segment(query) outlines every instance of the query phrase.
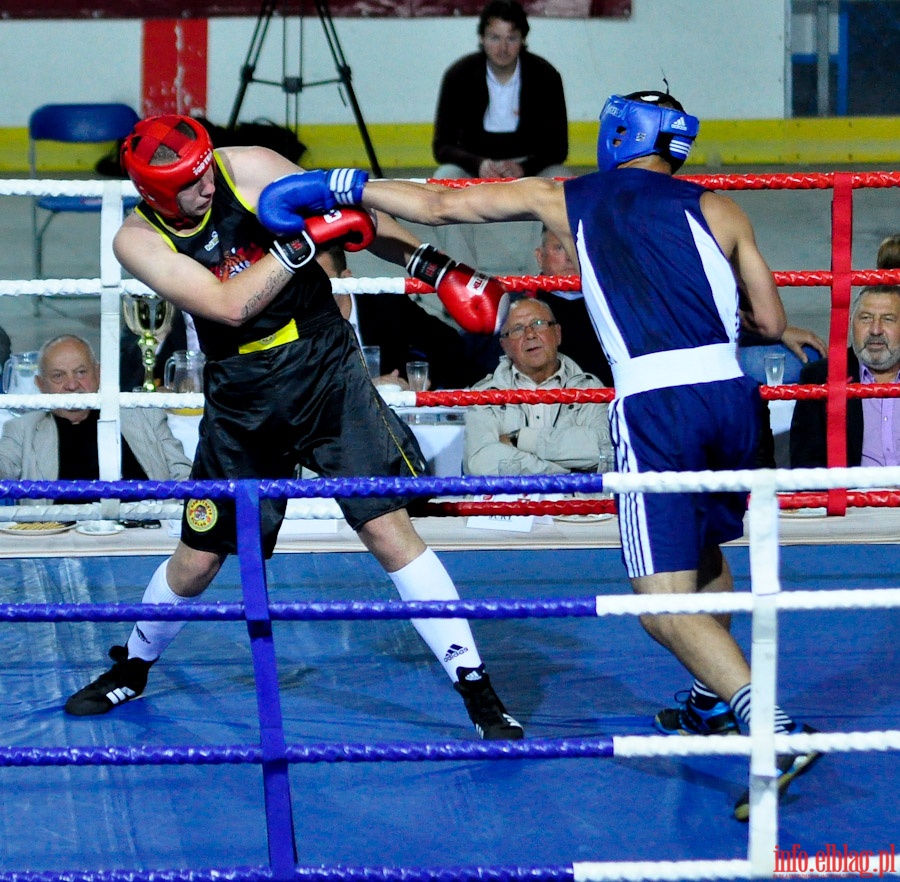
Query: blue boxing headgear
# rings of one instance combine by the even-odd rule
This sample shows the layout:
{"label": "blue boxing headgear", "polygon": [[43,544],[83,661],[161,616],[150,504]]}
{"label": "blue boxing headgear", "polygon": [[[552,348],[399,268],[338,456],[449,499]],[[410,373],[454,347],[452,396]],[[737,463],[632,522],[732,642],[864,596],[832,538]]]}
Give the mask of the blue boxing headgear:
{"label": "blue boxing headgear", "polygon": [[679,169],[687,157],[699,130],[699,119],[685,112],[679,103],[671,95],[655,91],[646,91],[623,96],[613,95],[606,102],[601,113],[597,149],[598,169],[608,171],[627,161],[652,154],[658,154],[672,165],[673,172]]}

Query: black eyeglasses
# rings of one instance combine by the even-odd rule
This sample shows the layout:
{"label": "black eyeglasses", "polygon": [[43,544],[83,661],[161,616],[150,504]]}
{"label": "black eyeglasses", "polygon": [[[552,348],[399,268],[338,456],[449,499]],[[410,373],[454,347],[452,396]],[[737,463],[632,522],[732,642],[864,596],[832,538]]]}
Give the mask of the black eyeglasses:
{"label": "black eyeglasses", "polygon": [[558,324],[558,322],[549,320],[537,319],[526,325],[517,325],[504,332],[499,335],[502,339],[510,338],[516,340],[522,338],[528,330],[536,332],[542,332]]}

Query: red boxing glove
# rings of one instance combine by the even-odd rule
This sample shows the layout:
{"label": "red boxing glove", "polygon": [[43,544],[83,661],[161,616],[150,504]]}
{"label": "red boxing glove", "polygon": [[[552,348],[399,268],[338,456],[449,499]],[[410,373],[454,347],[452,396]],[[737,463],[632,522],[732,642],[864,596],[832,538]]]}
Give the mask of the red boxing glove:
{"label": "red boxing glove", "polygon": [[318,245],[339,241],[346,251],[355,252],[365,249],[372,243],[376,233],[376,223],[374,215],[363,209],[349,208],[333,209],[324,215],[305,218],[305,228],[313,241]]}
{"label": "red boxing glove", "polygon": [[416,250],[407,265],[407,270],[411,276],[432,286],[453,319],[466,331],[478,334],[497,334],[505,319],[508,309],[508,294],[498,280],[457,262],[429,244],[422,244]]}

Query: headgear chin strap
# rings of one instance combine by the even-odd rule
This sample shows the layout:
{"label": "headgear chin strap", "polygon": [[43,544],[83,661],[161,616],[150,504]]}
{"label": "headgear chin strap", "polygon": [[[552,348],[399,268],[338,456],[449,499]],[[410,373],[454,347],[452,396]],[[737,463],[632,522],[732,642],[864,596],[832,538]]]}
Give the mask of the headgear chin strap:
{"label": "headgear chin strap", "polygon": [[627,161],[657,153],[670,163],[676,172],[683,164],[699,131],[699,119],[679,109],[660,106],[654,102],[673,98],[662,93],[649,91],[626,96],[613,95],[606,102],[600,116],[597,154],[598,166],[601,171],[608,171]]}
{"label": "headgear chin strap", "polygon": [[[176,197],[181,190],[199,180],[213,160],[213,145],[209,133],[198,121],[186,116],[170,114],[150,117],[138,122],[129,136],[124,140],[121,150],[121,162],[140,194],[155,211],[169,219],[179,219],[181,215]],[[178,156],[169,163],[158,165],[150,164],[161,145],[167,147]]]}

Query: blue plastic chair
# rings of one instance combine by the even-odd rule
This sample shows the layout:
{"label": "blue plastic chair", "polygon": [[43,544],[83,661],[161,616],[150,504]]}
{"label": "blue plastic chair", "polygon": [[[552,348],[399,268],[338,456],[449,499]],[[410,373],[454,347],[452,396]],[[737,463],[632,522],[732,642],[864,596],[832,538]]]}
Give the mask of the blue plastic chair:
{"label": "blue plastic chair", "polygon": [[[38,142],[85,143],[100,143],[116,141],[125,137],[140,118],[133,108],[123,103],[72,103],[43,105],[33,112],[29,121],[29,168],[31,177],[38,178]],[[98,197],[58,196],[34,197],[32,211],[34,278],[43,278],[43,256],[44,236],[51,221],[61,213],[100,213],[102,200]],[[134,206],[137,199],[126,200],[126,208]]]}

